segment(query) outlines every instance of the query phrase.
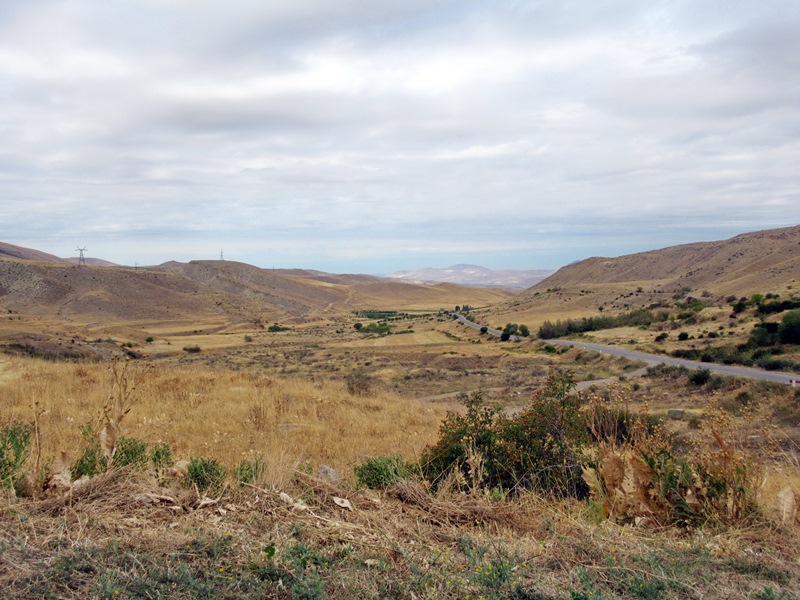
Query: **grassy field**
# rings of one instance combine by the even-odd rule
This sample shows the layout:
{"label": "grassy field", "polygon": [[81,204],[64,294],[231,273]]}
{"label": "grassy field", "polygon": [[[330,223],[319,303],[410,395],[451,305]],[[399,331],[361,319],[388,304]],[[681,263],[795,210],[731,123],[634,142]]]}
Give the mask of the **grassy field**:
{"label": "grassy field", "polygon": [[[304,322],[285,320],[286,331],[268,331],[270,323],[218,318],[87,322],[5,312],[0,319],[0,336],[9,352],[0,356],[0,469],[16,474],[4,481],[0,518],[0,588],[4,597],[257,598],[754,598],[800,598],[800,458],[800,393],[790,387],[659,367],[641,375],[641,364],[535,340],[507,344],[439,314],[395,322],[392,335],[359,332],[354,324],[376,322],[347,310]],[[545,403],[544,418],[573,406],[585,439],[572,442],[589,494],[563,497],[520,478],[513,486],[497,486],[489,477],[493,445],[477,447],[477,439],[508,442],[496,436],[524,427],[526,411],[542,404],[542,388],[558,370],[570,370],[583,391]],[[685,319],[679,298],[664,307],[672,317],[645,327],[622,327],[583,334],[589,339],[661,352],[746,342],[759,317],[751,307],[732,317],[725,302],[710,303]],[[479,391],[490,404],[458,441],[466,457],[443,479],[426,479],[420,458],[452,429],[455,417],[470,414],[457,392]],[[570,300],[551,291],[546,312],[475,312],[492,325],[597,315],[594,296],[585,292]],[[524,439],[517,451],[557,443],[563,430],[556,428]],[[16,467],[12,430],[30,432],[28,451]],[[361,470],[368,464],[389,482],[370,489]],[[613,430],[596,436],[598,423],[613,423]],[[373,308],[399,309],[385,298]],[[783,355],[794,360],[798,350],[788,345]],[[78,478],[90,465],[92,478]],[[388,467],[403,464],[399,476]]]}

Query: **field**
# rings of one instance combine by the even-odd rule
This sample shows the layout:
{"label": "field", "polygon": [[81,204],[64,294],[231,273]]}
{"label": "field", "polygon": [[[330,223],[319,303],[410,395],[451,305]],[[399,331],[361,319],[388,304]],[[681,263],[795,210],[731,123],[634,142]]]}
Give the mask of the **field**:
{"label": "field", "polygon": [[[4,597],[257,598],[800,598],[800,457],[800,390],[781,385],[634,362],[533,339],[508,343],[456,322],[448,312],[469,303],[473,320],[502,330],[506,323],[526,323],[534,334],[547,322],[623,316],[640,307],[659,315],[647,324],[594,328],[575,337],[663,354],[694,352],[784,366],[800,362],[800,345],[773,343],[785,312],[767,313],[763,303],[796,298],[791,281],[767,297],[728,297],[714,290],[656,290],[652,281],[596,282],[509,294],[493,290],[386,283],[364,276],[266,272],[243,265],[207,261],[136,274],[138,285],[126,280],[131,271],[35,266],[40,286],[5,285],[14,291],[0,314],[0,472],[3,494],[0,516],[0,586]],[[144,285],[167,299],[149,314],[132,299]],[[98,294],[93,277],[111,284],[124,281],[125,295]],[[73,279],[64,298],[54,294],[64,277]],[[12,275],[23,268],[9,261],[2,266]]]}

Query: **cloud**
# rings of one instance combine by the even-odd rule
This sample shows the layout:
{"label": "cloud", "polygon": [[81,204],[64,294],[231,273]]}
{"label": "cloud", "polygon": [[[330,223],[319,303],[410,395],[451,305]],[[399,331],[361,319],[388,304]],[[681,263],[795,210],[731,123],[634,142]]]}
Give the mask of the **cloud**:
{"label": "cloud", "polygon": [[0,239],[63,254],[57,248],[86,243],[97,256],[132,263],[145,241],[152,261],[187,258],[211,245],[235,248],[241,259],[258,264],[277,252],[286,266],[377,272],[455,262],[552,268],[603,250],[626,252],[800,222],[800,190],[796,168],[800,154],[799,9],[780,0],[732,4],[723,11],[709,0],[660,6],[625,0],[480,3],[454,0],[394,2],[342,1],[200,3],[176,0],[97,4],[86,0],[50,0],[35,3],[9,2],[0,6]]}

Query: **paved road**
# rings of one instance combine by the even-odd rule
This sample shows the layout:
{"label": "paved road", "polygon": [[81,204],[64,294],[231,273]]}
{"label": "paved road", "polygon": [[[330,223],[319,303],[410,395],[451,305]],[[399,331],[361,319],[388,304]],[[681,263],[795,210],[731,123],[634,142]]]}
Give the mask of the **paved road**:
{"label": "paved road", "polygon": [[[661,364],[681,366],[692,369],[707,369],[711,372],[721,374],[789,384],[793,382],[800,386],[800,374],[764,370],[741,366],[716,364],[645,353],[612,346],[607,346],[594,343],[557,339],[549,339],[546,343],[574,347],[646,362],[653,365]],[[480,330],[481,325],[471,322],[461,315],[456,314],[460,323]],[[496,329],[489,328],[488,333],[498,336],[502,333]],[[521,341],[526,339],[518,336],[512,336],[512,341]]]}
{"label": "paved road", "polygon": [[[458,313],[455,313],[457,318],[460,323],[473,328],[481,330],[483,326],[468,320],[462,315]],[[502,331],[494,328],[487,327],[487,332],[498,337],[502,336]],[[527,339],[521,336],[513,335],[508,338],[512,341],[517,342]]]}

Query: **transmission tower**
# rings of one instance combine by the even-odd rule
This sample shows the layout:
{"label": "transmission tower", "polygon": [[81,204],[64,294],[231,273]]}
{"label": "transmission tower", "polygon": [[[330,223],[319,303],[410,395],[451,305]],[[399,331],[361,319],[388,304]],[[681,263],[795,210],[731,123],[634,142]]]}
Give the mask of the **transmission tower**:
{"label": "transmission tower", "polygon": [[76,247],[76,251],[80,252],[79,253],[79,266],[85,266],[86,264],[84,253],[87,249],[86,247],[80,248],[82,247]]}
{"label": "transmission tower", "polygon": [[220,250],[220,259],[218,260],[223,261],[224,259],[223,250]]}

